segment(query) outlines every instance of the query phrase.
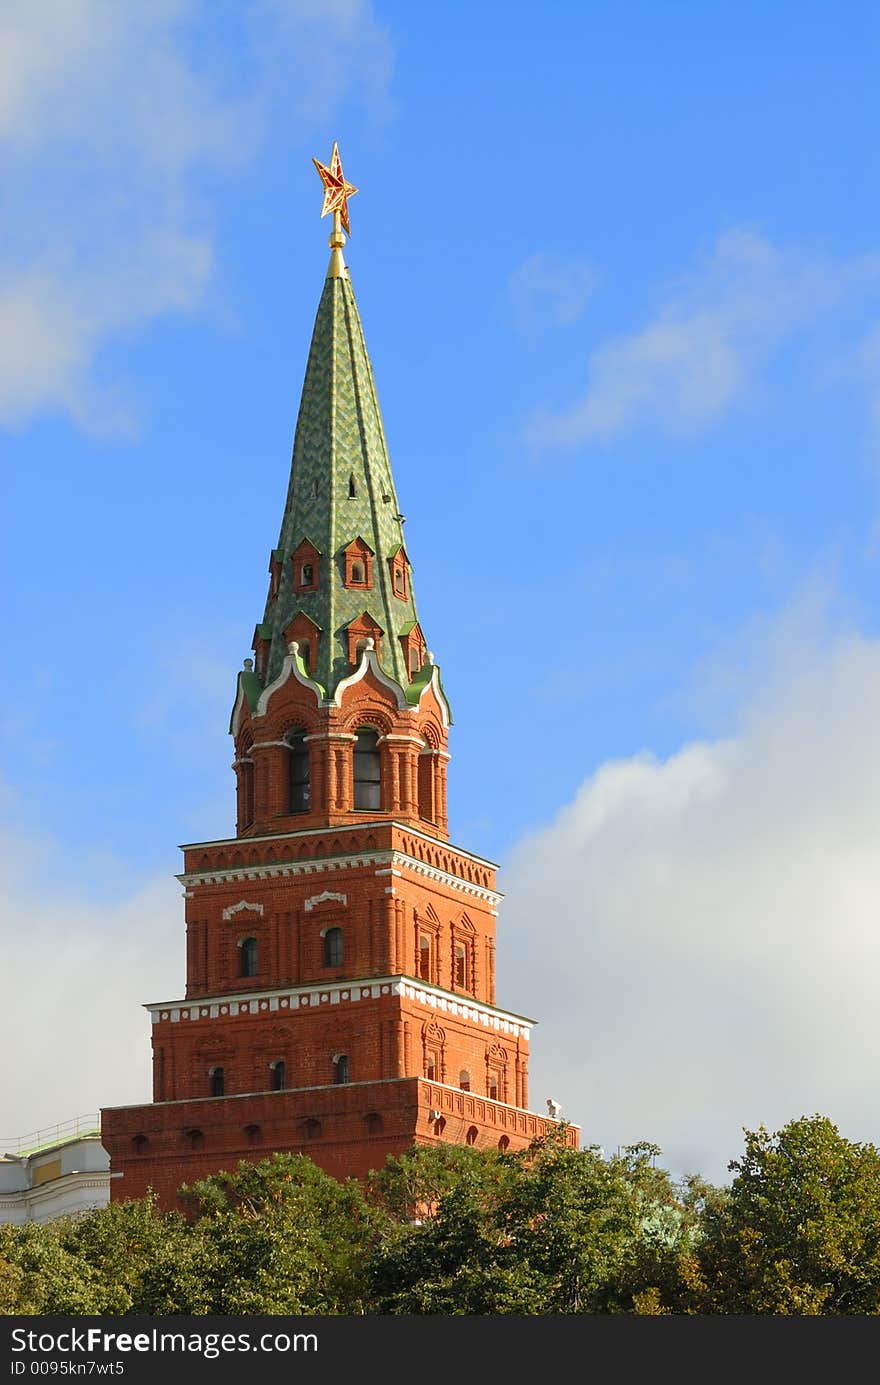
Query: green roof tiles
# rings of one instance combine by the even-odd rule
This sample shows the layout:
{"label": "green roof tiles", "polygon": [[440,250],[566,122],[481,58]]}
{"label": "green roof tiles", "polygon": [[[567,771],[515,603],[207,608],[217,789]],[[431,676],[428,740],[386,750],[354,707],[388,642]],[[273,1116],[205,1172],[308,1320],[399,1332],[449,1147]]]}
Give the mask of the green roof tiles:
{"label": "green roof tiles", "polygon": [[[277,553],[283,564],[278,598],[268,601],[260,633],[272,639],[264,686],[276,679],[286,652],[284,632],[298,612],[304,612],[322,631],[312,676],[332,695],[339,682],[351,672],[345,631],[350,622],[365,612],[365,588],[345,588],[343,550],[359,536],[372,551],[371,569],[372,583],[367,596],[370,617],[388,634],[382,641],[381,668],[406,689],[409,679],[399,635],[410,629],[417,617],[410,583],[406,600],[392,594],[389,560],[403,543],[402,526],[375,385],[352,287],[348,278],[332,277],[325,281],[312,337],[295,434],[290,480]],[[320,554],[318,590],[294,593],[290,557],[306,538]]]}

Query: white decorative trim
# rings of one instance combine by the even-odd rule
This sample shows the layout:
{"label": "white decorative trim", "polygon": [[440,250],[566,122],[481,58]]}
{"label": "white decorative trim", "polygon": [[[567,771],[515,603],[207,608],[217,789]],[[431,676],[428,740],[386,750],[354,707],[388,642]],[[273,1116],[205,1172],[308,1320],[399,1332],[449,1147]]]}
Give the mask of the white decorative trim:
{"label": "white decorative trim", "polygon": [[230,722],[230,733],[235,738],[238,734],[241,716],[246,700],[246,695],[240,678],[239,678],[236,698],[233,709]]}
{"label": "white decorative trim", "polygon": [[255,718],[265,715],[269,701],[275,692],[279,689],[293,676],[296,681],[313,692],[319,705],[322,703],[324,690],[313,680],[299,671],[296,656],[289,653],[284,656],[281,669],[275,680],[265,688],[260,695],[254,714]]}
{"label": "white decorative trim", "polygon": [[[248,1012],[252,1018],[295,1012],[300,1009],[314,1009],[327,1005],[356,1004],[360,1001],[391,995],[410,999],[445,1014],[477,1023],[490,1030],[527,1040],[535,1021],[453,993],[404,975],[399,974],[360,981],[319,983],[271,991],[238,992],[220,996],[200,997],[191,1002],[179,1001],[151,1003],[144,1006],[150,1014],[152,1023],[180,1021],[183,1010],[188,1010],[191,1023]],[[250,1002],[266,1002],[250,1009]]]}
{"label": "white decorative trim", "polygon": [[360,661],[354,673],[342,680],[337,686],[333,697],[327,705],[335,705],[341,708],[343,692],[363,678],[370,668],[380,683],[394,693],[399,711],[412,711],[401,685],[382,670],[374,650],[365,647],[361,651]]}
{"label": "white decorative trim", "polygon": [[413,735],[391,734],[387,734],[379,738],[378,744],[401,742],[412,743],[424,748],[425,743],[422,737]]}
{"label": "white decorative trim", "polygon": [[479,1023],[498,1032],[528,1040],[530,1030],[536,1022],[502,1012],[470,1000],[463,1000],[428,985],[403,978],[396,984],[394,992],[444,1013]]}
{"label": "white decorative trim", "polygon": [[423,689],[419,697],[419,705],[430,687],[434,690],[440,709],[442,722],[445,730],[448,730],[451,724],[451,712],[447,700],[440,684],[439,669],[434,665],[432,676]]}
{"label": "white decorative trim", "polygon": [[343,906],[347,906],[347,894],[340,892],[333,892],[326,890],[320,894],[313,896],[305,900],[304,905],[305,911],[310,912],[315,906],[325,902],[334,901],[341,903]]}
{"label": "white decorative trim", "polygon": [[261,903],[253,903],[242,900],[235,905],[227,907],[223,911],[222,916],[224,920],[229,920],[237,914],[243,911],[251,911],[256,913],[262,917],[264,913],[264,905]]}

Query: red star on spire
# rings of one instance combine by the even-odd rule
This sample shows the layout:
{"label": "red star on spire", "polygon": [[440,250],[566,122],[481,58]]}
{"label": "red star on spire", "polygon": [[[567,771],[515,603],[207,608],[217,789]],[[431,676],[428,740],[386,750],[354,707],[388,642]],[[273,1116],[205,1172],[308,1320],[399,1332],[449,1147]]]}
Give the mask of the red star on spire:
{"label": "red star on spire", "polygon": [[313,158],[313,162],[324,185],[324,200],[321,215],[322,217],[331,212],[340,214],[341,223],[346,233],[350,235],[350,230],[347,200],[359,190],[346,181],[343,174],[338,148],[338,144],[334,140],[329,168]]}

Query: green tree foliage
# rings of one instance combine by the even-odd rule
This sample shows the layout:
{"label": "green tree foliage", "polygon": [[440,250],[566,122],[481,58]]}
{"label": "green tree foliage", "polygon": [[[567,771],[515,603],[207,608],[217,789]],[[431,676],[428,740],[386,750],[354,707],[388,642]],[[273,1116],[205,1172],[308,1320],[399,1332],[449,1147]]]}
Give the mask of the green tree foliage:
{"label": "green tree foliage", "polygon": [[[608,1160],[596,1149],[575,1150],[566,1144],[564,1128],[517,1154],[470,1154],[459,1161],[451,1184],[447,1151],[425,1149],[391,1162],[375,1181],[370,1193],[396,1212],[396,1223],[381,1235],[369,1268],[374,1312],[411,1314],[559,1314],[661,1310],[663,1293],[678,1292],[678,1259],[691,1250],[697,1221],[678,1200],[667,1174],[653,1168],[654,1147],[639,1146]],[[411,1191],[409,1206],[401,1191]]]}
{"label": "green tree foliage", "polygon": [[192,1304],[177,1311],[219,1314],[350,1314],[364,1311],[361,1285],[365,1250],[373,1238],[377,1215],[365,1202],[360,1184],[354,1178],[338,1183],[304,1155],[281,1154],[254,1164],[242,1161],[236,1173],[214,1175],[181,1190],[205,1266],[198,1307]]}
{"label": "green tree foliage", "polygon": [[66,1249],[64,1242],[64,1222],[50,1226],[28,1225],[20,1227],[0,1226],[0,1303],[4,1314],[47,1314],[89,1315],[104,1312],[103,1276]]}
{"label": "green tree foliage", "polygon": [[796,1119],[778,1133],[749,1132],[730,1187],[718,1190],[696,1176],[676,1187],[656,1164],[658,1149],[643,1143],[607,1159],[596,1147],[578,1150],[566,1145],[564,1128],[516,1153],[453,1146],[419,1147],[388,1162],[363,1188],[354,1180],[338,1183],[302,1155],[284,1154],[201,1180],[181,1190],[184,1212],[158,1213],[150,1196],[47,1225],[0,1226],[0,1314],[174,1314],[571,1314],[588,1313],[877,1314],[880,1310],[880,1150],[845,1140],[826,1117]]}
{"label": "green tree foliage", "polygon": [[181,1190],[187,1214],[156,1212],[152,1197],[113,1204],[96,1212],[44,1226],[0,1227],[0,1312],[27,1314],[116,1315],[139,1314],[332,1314],[364,1311],[360,1291],[364,1251],[378,1214],[366,1205],[358,1182],[337,1183],[303,1156],[284,1154],[254,1164],[242,1162],[236,1172],[214,1175]]}
{"label": "green tree foliage", "polygon": [[880,1310],[880,1151],[874,1145],[849,1142],[829,1119],[819,1115],[794,1120],[772,1136],[763,1127],[745,1134],[745,1154],[729,1166],[736,1175],[726,1196],[708,1205],[702,1215],[703,1237],[698,1256],[703,1283],[695,1301],[698,1311],[745,1314],[877,1314]]}

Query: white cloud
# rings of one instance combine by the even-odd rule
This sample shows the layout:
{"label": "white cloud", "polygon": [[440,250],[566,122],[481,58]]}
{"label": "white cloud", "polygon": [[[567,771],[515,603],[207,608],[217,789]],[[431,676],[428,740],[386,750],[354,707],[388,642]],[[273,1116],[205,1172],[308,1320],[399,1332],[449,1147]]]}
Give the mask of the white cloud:
{"label": "white cloud", "polygon": [[683,433],[701,430],[716,422],[749,389],[761,367],[795,335],[856,297],[880,287],[880,255],[838,260],[776,247],[755,233],[739,229],[721,235],[712,253],[694,270],[681,279],[653,319],[636,332],[601,345],[589,356],[587,389],[581,400],[565,411],[536,417],[527,431],[532,445],[568,447],[645,426]]}
{"label": "white cloud", "polygon": [[540,250],[527,258],[509,275],[508,295],[517,328],[524,332],[548,326],[567,326],[581,317],[597,283],[597,275],[589,264],[575,257]]}
{"label": "white cloud", "polygon": [[[249,0],[237,14],[243,37],[233,62],[224,54],[212,9],[193,0],[154,0],[148,5],[120,5],[114,0],[14,0],[0,11],[0,147],[4,155],[4,246],[0,259],[0,424],[20,426],[41,409],[63,409],[84,427],[117,429],[133,421],[131,407],[118,388],[96,379],[96,358],[106,344],[164,314],[195,309],[209,282],[214,254],[210,224],[198,193],[203,172],[236,163],[252,155],[272,113],[293,111],[301,134],[328,116],[344,97],[354,98],[380,118],[387,116],[391,49],[366,0],[316,4],[314,0]],[[323,85],[318,54],[332,53],[332,81]]]}
{"label": "white cloud", "polygon": [[0,1135],[6,1139],[98,1110],[101,1106],[134,1103],[151,1098],[150,1025],[142,1004],[182,993],[185,946],[182,891],[173,878],[145,883],[115,899],[68,884],[62,886],[58,844],[7,831],[0,846],[0,915],[4,920],[4,1002],[0,1010]]}
{"label": "white cloud", "polygon": [[880,739],[875,728],[880,695],[880,642],[843,635],[821,653],[807,643],[795,659],[791,640],[803,612],[779,631],[780,656],[765,687],[745,703],[735,736],[689,745],[663,762],[648,754],[602,765],[551,825],[518,843],[504,874],[505,901],[499,922],[499,997],[539,1019],[532,1060],[532,1108],[552,1094],[583,1128],[583,1138],[610,1147],[648,1138],[663,1146],[666,1166],[724,1180],[727,1161],[742,1152],[741,1127],[778,1127],[793,1117],[820,1111],[835,1119],[850,1137],[880,1141],[880,1100],[874,1075],[880,1039],[880,929],[877,921],[880,896]]}

